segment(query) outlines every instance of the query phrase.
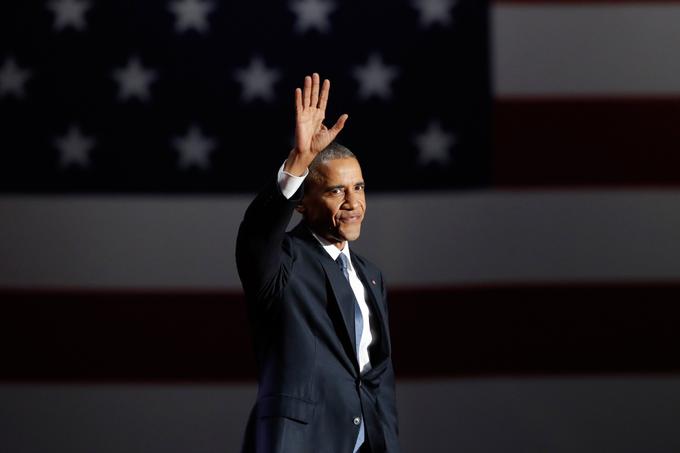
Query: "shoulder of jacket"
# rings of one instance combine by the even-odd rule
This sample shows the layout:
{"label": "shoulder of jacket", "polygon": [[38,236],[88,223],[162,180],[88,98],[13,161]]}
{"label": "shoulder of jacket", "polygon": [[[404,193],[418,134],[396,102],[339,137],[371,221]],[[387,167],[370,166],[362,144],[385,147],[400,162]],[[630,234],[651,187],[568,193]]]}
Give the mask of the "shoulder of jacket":
{"label": "shoulder of jacket", "polygon": [[366,268],[366,269],[377,273],[381,273],[380,268],[374,263],[365,257],[361,254],[352,249],[351,253],[356,261]]}

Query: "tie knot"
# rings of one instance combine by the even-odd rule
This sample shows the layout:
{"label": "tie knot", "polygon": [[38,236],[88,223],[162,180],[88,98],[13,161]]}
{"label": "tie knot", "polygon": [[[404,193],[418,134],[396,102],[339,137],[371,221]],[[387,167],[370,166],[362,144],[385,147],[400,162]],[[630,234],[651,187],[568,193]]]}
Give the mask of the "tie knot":
{"label": "tie knot", "polygon": [[340,254],[336,260],[336,261],[344,273],[348,270],[349,265],[347,256],[343,253],[340,253]]}

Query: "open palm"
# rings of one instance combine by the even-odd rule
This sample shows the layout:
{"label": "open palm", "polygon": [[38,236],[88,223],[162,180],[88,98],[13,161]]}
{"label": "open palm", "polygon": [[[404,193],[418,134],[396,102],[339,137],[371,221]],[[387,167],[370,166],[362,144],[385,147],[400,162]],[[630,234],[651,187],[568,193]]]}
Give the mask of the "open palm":
{"label": "open palm", "polygon": [[309,162],[334,139],[342,129],[348,116],[344,113],[329,130],[323,123],[331,83],[326,79],[321,86],[319,76],[315,72],[311,77],[306,75],[303,89],[297,88],[295,92],[296,110],[296,130],[295,135],[297,152],[306,157]]}

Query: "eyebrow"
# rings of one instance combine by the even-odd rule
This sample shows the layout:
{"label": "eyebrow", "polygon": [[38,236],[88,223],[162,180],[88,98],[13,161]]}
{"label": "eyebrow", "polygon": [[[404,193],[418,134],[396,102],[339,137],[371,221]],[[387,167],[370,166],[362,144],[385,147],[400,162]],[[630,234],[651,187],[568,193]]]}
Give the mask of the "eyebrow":
{"label": "eyebrow", "polygon": [[[344,188],[344,185],[340,184],[332,186],[330,186],[326,187],[325,190],[326,192],[331,191],[335,189],[340,189]],[[364,181],[361,181],[354,183],[353,186],[365,186],[365,182]]]}

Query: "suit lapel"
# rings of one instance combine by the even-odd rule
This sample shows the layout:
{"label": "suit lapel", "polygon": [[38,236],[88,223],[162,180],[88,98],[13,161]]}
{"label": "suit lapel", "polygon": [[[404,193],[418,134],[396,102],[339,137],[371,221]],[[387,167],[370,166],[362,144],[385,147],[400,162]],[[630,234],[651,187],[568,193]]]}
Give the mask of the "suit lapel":
{"label": "suit lapel", "polygon": [[[319,259],[323,267],[333,292],[335,300],[337,304],[346,329],[347,338],[352,346],[352,351],[356,351],[356,345],[354,319],[354,294],[338,265],[324,251],[325,257],[322,255]],[[352,353],[353,360],[358,368],[356,353]]]}

